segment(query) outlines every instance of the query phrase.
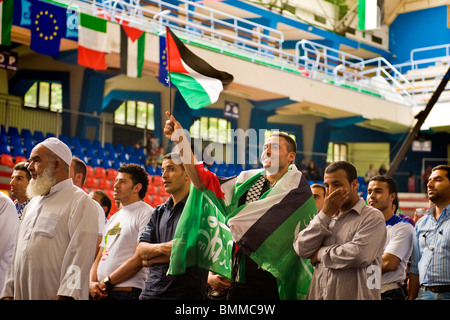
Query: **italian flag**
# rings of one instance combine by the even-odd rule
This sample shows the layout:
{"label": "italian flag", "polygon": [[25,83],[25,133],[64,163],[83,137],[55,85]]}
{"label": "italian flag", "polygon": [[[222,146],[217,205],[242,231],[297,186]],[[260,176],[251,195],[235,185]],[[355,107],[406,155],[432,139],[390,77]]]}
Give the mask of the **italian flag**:
{"label": "italian flag", "polygon": [[1,20],[0,29],[0,45],[8,46],[11,45],[11,31],[13,20],[13,0],[0,0],[0,16]]}
{"label": "italian flag", "polygon": [[121,25],[127,35],[127,76],[132,77],[141,77],[144,62],[145,46],[145,39],[146,35],[144,31],[137,28],[132,27],[125,25]]}
{"label": "italian flag", "polygon": [[381,9],[378,4],[378,0],[358,0],[358,30],[370,30],[380,28],[380,23]]}
{"label": "italian flag", "polygon": [[170,80],[178,89],[188,105],[192,109],[199,109],[209,105],[217,101],[220,94],[224,87],[233,81],[233,76],[226,72],[217,70],[202,59],[190,51],[176,35],[166,26],[166,42],[168,54],[167,58]]}
{"label": "italian flag", "polygon": [[97,70],[106,70],[107,68],[105,58],[105,53],[108,47],[107,32],[108,21],[102,18],[80,13],[80,24],[78,32],[78,64],[90,68]]}

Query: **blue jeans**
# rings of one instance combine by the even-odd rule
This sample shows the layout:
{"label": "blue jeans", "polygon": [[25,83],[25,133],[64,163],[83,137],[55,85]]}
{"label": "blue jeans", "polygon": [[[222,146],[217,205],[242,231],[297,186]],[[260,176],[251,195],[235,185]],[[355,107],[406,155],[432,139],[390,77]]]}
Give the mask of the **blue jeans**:
{"label": "blue jeans", "polygon": [[450,291],[446,292],[439,293],[435,293],[421,288],[419,290],[418,296],[416,300],[450,300]]}

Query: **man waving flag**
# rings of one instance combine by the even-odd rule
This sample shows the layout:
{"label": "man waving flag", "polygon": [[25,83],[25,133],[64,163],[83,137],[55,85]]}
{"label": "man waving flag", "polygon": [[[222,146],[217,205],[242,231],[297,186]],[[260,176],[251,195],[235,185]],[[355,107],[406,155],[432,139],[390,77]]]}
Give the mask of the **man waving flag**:
{"label": "man waving flag", "polygon": [[167,26],[166,28],[166,42],[168,54],[167,58],[170,77],[171,81],[178,89],[188,105],[192,109],[199,109],[209,105],[217,101],[220,94],[224,87],[233,81],[233,76],[226,72],[215,69],[205,61],[190,51],[183,43]]}

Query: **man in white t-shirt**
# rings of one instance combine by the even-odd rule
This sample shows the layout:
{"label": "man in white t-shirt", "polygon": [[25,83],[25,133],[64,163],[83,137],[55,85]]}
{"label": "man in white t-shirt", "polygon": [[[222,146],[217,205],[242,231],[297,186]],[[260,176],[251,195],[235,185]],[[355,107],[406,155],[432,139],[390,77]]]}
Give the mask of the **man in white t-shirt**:
{"label": "man in white t-shirt", "polygon": [[383,214],[385,218],[387,235],[385,249],[382,258],[382,283],[381,291],[383,300],[405,300],[405,295],[402,287],[406,277],[405,271],[412,252],[414,228],[409,222],[394,214],[393,203],[397,196],[397,184],[392,178],[385,175],[378,175],[370,179],[368,186],[368,194],[367,201],[369,205],[380,210]]}
{"label": "man in white t-shirt", "polygon": [[142,261],[136,253],[136,248],[140,235],[149,221],[154,209],[142,200],[146,194],[149,182],[147,172],[140,166],[136,164],[124,164],[119,168],[114,187],[114,199],[121,202],[123,208],[110,218],[105,227],[98,255],[92,266],[90,276],[90,293],[93,299],[128,300],[137,300],[143,288],[148,275],[148,268],[142,268]]}

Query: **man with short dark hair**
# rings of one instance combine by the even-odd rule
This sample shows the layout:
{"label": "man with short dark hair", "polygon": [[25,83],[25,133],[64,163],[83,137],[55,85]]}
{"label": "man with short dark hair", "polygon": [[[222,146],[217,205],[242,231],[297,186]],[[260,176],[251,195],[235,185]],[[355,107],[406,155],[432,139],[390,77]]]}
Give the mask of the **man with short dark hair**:
{"label": "man with short dark hair", "polygon": [[111,217],[106,224],[100,250],[92,266],[90,276],[90,293],[93,299],[124,300],[137,300],[143,288],[148,275],[148,268],[143,268],[142,259],[136,254],[136,247],[140,236],[149,220],[154,208],[142,201],[147,191],[149,181],[147,172],[138,164],[124,164],[118,170],[118,174],[115,180],[114,189],[114,199],[120,201],[122,205],[121,210]]}
{"label": "man with short dark hair", "polygon": [[106,219],[110,212],[112,204],[111,200],[103,191],[99,190],[94,190],[90,192],[90,194],[91,198],[98,202],[102,208],[105,214],[104,218]]}
{"label": "man with short dark hair", "polygon": [[11,185],[11,196],[14,200],[14,202],[18,215],[20,222],[22,219],[22,215],[26,205],[28,204],[30,200],[26,192],[31,176],[27,168],[29,163],[24,162],[20,162],[14,166],[12,175],[11,176],[10,187]]}
{"label": "man with short dark hair", "polygon": [[449,247],[450,239],[450,201],[450,166],[446,165],[440,165],[433,168],[427,184],[428,198],[433,204],[426,212],[424,216],[416,222],[414,242],[409,273],[409,292],[408,299],[433,300],[450,299],[450,251]]}
{"label": "man with short dark hair", "polygon": [[314,197],[315,202],[318,213],[319,212],[322,210],[323,205],[326,195],[326,190],[325,186],[317,183],[311,185],[311,190]]}
{"label": "man with short dark hair", "polygon": [[157,207],[139,240],[139,244],[137,250],[139,257],[143,260],[144,266],[149,267],[149,275],[144,289],[140,297],[141,300],[192,300],[196,299],[200,300],[204,299],[207,279],[208,271],[197,267],[188,268],[185,274],[179,275],[167,275],[172,247],[172,242],[179,219],[183,210],[189,193],[190,185],[190,180],[182,164],[175,164],[172,158],[175,157],[180,158],[175,154],[166,154],[161,165],[162,173],[162,178],[165,191],[171,195],[165,203]]}
{"label": "man with short dark hair", "polygon": [[87,167],[85,163],[80,159],[76,157],[72,157],[72,162],[70,168],[70,176],[72,179],[75,185],[81,188],[84,184],[86,179],[87,171]]}
{"label": "man with short dark hair", "polygon": [[340,161],[328,166],[325,171],[324,184],[327,189],[327,193],[322,210],[313,219],[306,228],[300,232],[294,242],[294,248],[300,257],[311,259],[311,263],[315,268],[308,296],[309,300],[344,300],[353,300],[357,299],[372,300],[380,300],[381,264],[381,259],[386,237],[386,229],[383,216],[380,211],[366,205],[364,200],[358,197],[357,169],[349,162]]}
{"label": "man with short dark hair", "polygon": [[412,247],[414,232],[413,226],[407,221],[396,215],[393,211],[397,209],[393,202],[397,199],[397,184],[391,177],[384,175],[378,175],[370,178],[368,185],[368,192],[367,201],[369,205],[379,210],[383,213],[386,223],[387,238],[385,247],[382,258],[382,275],[381,296],[383,300],[405,300],[405,294],[403,289],[403,285],[406,277],[405,271],[412,251]]}

